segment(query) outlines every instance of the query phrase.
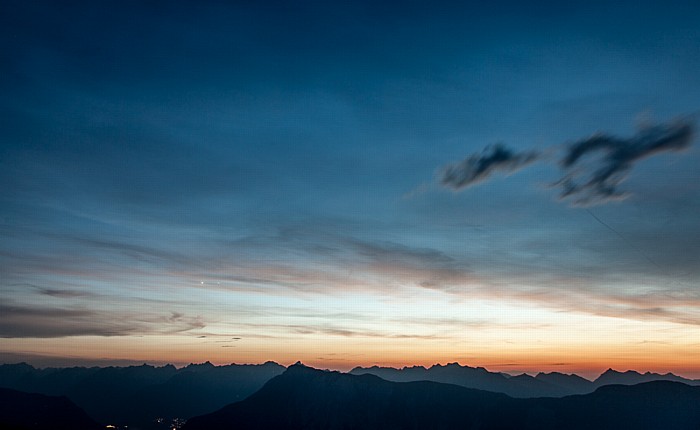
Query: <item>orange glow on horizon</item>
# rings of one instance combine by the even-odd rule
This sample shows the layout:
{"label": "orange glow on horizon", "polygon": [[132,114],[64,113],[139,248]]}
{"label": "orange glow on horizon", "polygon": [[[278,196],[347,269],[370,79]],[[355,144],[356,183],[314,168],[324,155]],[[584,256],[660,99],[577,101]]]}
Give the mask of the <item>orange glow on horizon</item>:
{"label": "orange glow on horizon", "polygon": [[[173,364],[179,367],[192,363],[211,362],[216,365],[232,364],[258,364],[271,361],[287,366],[299,361],[312,367],[344,371],[348,371],[357,366],[368,367],[376,365],[396,368],[415,366],[429,367],[436,364],[458,363],[463,366],[483,367],[492,372],[503,372],[513,374],[546,372],[574,373],[592,380],[609,368],[619,371],[635,370],[641,373],[649,372],[664,374],[670,372],[687,378],[700,379],[700,352],[690,347],[658,348],[634,351],[621,347],[613,347],[589,349],[560,349],[544,348],[525,351],[517,346],[498,350],[491,348],[469,354],[455,350],[433,350],[411,347],[410,343],[392,346],[376,344],[363,350],[355,349],[346,343],[345,347],[332,349],[330,345],[309,348],[307,344],[300,344],[295,348],[289,343],[282,342],[275,348],[262,344],[250,349],[224,348],[182,348],[174,345],[156,344],[141,337],[141,344],[134,344],[138,339],[110,339],[96,338],[82,339],[84,345],[79,348],[71,347],[65,341],[46,339],[43,344],[29,349],[20,342],[13,348],[8,348],[8,339],[3,339],[4,350],[14,349],[18,352],[31,351],[26,362],[47,363],[53,358],[60,358],[62,364],[74,361],[76,365],[104,365],[130,363],[137,364],[148,363],[156,365]],[[109,342],[131,344],[130,348],[105,348]]]}

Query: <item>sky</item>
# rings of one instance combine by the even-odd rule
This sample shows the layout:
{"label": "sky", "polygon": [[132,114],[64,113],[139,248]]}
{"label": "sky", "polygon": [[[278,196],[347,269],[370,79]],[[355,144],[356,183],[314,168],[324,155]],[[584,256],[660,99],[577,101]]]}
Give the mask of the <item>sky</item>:
{"label": "sky", "polygon": [[344,370],[360,365],[425,365],[453,362],[507,372],[559,371],[593,375],[608,369],[669,372],[700,379],[700,180],[697,124],[700,114],[700,6],[694,1],[552,2],[405,2],[401,5],[376,2],[46,2],[9,0],[0,7],[0,362],[27,361],[41,366],[128,363],[259,363],[270,360]]}

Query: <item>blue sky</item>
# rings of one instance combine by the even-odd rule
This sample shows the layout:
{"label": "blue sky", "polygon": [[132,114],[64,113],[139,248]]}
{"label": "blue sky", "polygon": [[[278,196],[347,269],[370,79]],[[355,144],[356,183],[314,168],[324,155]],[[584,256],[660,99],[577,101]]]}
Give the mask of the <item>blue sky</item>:
{"label": "blue sky", "polygon": [[[0,304],[6,317],[0,325],[0,353],[12,359],[136,360],[153,362],[302,360],[337,367],[371,363],[400,364],[451,361],[524,370],[565,362],[570,370],[590,370],[610,363],[699,374],[700,298],[698,291],[700,243],[700,188],[695,130],[700,100],[700,34],[694,2],[591,2],[576,6],[554,2],[497,2],[492,5],[410,2],[400,6],[364,2],[164,3],[111,2],[63,4],[9,1],[3,5],[0,43],[2,143],[0,147]],[[612,152],[593,151],[571,170],[560,164],[568,150],[597,134],[628,149],[679,126],[689,128],[678,149],[666,147],[625,161],[614,182],[625,199],[594,199],[578,205],[555,183],[568,175],[594,175]],[[440,181],[446,169],[470,158],[486,157],[498,143],[513,154],[537,153],[537,159],[511,168],[503,164],[481,180],[456,189]]]}

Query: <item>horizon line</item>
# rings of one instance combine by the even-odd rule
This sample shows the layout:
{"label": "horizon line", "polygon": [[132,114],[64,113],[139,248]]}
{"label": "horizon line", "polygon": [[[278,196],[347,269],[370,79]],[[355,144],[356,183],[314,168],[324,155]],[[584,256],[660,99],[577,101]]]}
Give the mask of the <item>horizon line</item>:
{"label": "horizon line", "polygon": [[[356,369],[370,369],[375,368],[401,370],[416,368],[421,368],[428,370],[437,367],[445,367],[457,365],[462,368],[481,369],[493,374],[505,374],[510,376],[548,374],[576,375],[593,383],[606,373],[610,371],[623,374],[632,372],[641,375],[675,376],[694,381],[700,382],[700,378],[693,377],[684,372],[667,371],[666,373],[654,372],[650,370],[640,370],[629,368],[625,370],[618,370],[611,366],[599,373],[583,372],[537,371],[519,371],[507,372],[496,370],[492,370],[485,366],[463,364],[457,361],[443,363],[437,362],[429,366],[417,364],[396,367],[387,365],[376,364],[366,365],[356,365],[345,370],[340,368],[326,367],[305,364],[301,359],[286,365],[273,360],[267,360],[263,362],[251,363],[240,363],[234,362],[214,364],[209,359],[201,362],[180,363],[164,362],[149,360],[126,360],[116,359],[112,365],[108,363],[109,359],[99,359],[95,360],[83,360],[94,364],[83,364],[77,363],[70,365],[48,365],[44,366],[31,363],[32,359],[12,362],[0,362],[0,366],[27,365],[39,370],[50,369],[89,368],[122,368],[146,366],[161,368],[171,366],[179,370],[192,366],[210,365],[214,367],[239,366],[262,366],[268,364],[273,364],[288,369],[296,365],[324,371],[330,371],[349,374]],[[597,375],[597,377],[591,378],[580,374]],[[105,360],[104,364],[95,364]]]}

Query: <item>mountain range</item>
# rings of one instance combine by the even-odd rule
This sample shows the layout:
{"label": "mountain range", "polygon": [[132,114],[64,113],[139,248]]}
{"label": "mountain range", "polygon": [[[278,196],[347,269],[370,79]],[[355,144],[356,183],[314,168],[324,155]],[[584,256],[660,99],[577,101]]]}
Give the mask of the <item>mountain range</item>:
{"label": "mountain range", "polygon": [[[216,366],[207,362],[202,364],[194,364],[178,369],[171,365],[156,367],[148,365],[123,367],[82,367],[37,369],[25,363],[0,365],[0,387],[52,396],[64,396],[85,411],[91,419],[104,424],[128,425],[132,428],[153,428],[155,418],[163,418],[162,423],[177,417],[186,419],[214,412],[222,408],[249,401],[248,396],[269,393],[269,383],[274,387],[280,382],[275,378],[283,376],[288,379],[306,368],[295,365],[286,370],[284,366],[271,362],[260,365],[236,365]],[[411,383],[447,398],[452,395],[444,394],[445,390],[454,390],[456,402],[463,405],[469,400],[485,407],[491,404],[488,399],[501,399],[495,402],[500,405],[519,399],[548,397],[553,398],[578,395],[600,396],[601,387],[612,385],[630,385],[659,381],[682,383],[686,385],[700,385],[700,381],[687,379],[671,374],[640,373],[632,371],[620,372],[610,369],[593,381],[578,376],[559,373],[540,373],[534,376],[524,374],[515,376],[452,363],[428,368],[417,366],[398,369],[385,367],[355,368],[347,374],[332,372],[321,373],[325,378],[332,374],[335,381],[345,381],[346,377],[358,378],[349,381],[381,381],[389,383]],[[335,392],[335,385],[331,384],[326,387],[328,400],[341,396],[345,391]],[[462,389],[479,390],[475,400],[465,394]],[[537,405],[552,400],[539,399]]]}
{"label": "mountain range", "polygon": [[649,372],[642,374],[635,371],[620,372],[609,369],[593,381],[584,378],[574,374],[565,374],[556,372],[548,373],[539,373],[534,377],[524,373],[514,376],[505,373],[491,372],[482,367],[475,367],[463,366],[456,363],[451,363],[446,365],[437,364],[429,368],[420,366],[406,367],[400,369],[374,366],[366,368],[356,367],[349,372],[354,375],[371,374],[389,381],[400,382],[431,381],[459,385],[464,387],[502,393],[518,398],[547,397],[560,397],[578,394],[586,394],[591,393],[601,386],[614,384],[627,385],[632,385],[644,382],[661,381],[671,381],[680,382],[690,385],[700,385],[700,380],[691,380],[669,373],[663,375]]}
{"label": "mountain range", "polygon": [[447,429],[617,429],[700,429],[700,388],[669,381],[653,381],[632,386],[612,385],[599,388],[591,394],[552,398],[517,399],[501,394],[430,381],[408,382],[390,382],[370,374],[359,375],[317,370],[299,364],[289,367],[285,373],[272,379],[260,390],[248,398],[210,414],[190,419],[184,430],[275,429],[301,430],[306,429]]}
{"label": "mountain range", "polygon": [[171,365],[156,367],[148,365],[123,367],[82,367],[37,369],[25,363],[0,365],[0,387],[48,395],[65,396],[85,410],[90,417],[102,423],[145,427],[158,417],[168,420],[176,417],[187,418],[213,411],[231,403],[241,400],[256,391],[272,378],[282,373],[286,368],[273,362],[257,365],[238,365],[216,366],[207,362],[202,364],[194,364],[178,369]]}

